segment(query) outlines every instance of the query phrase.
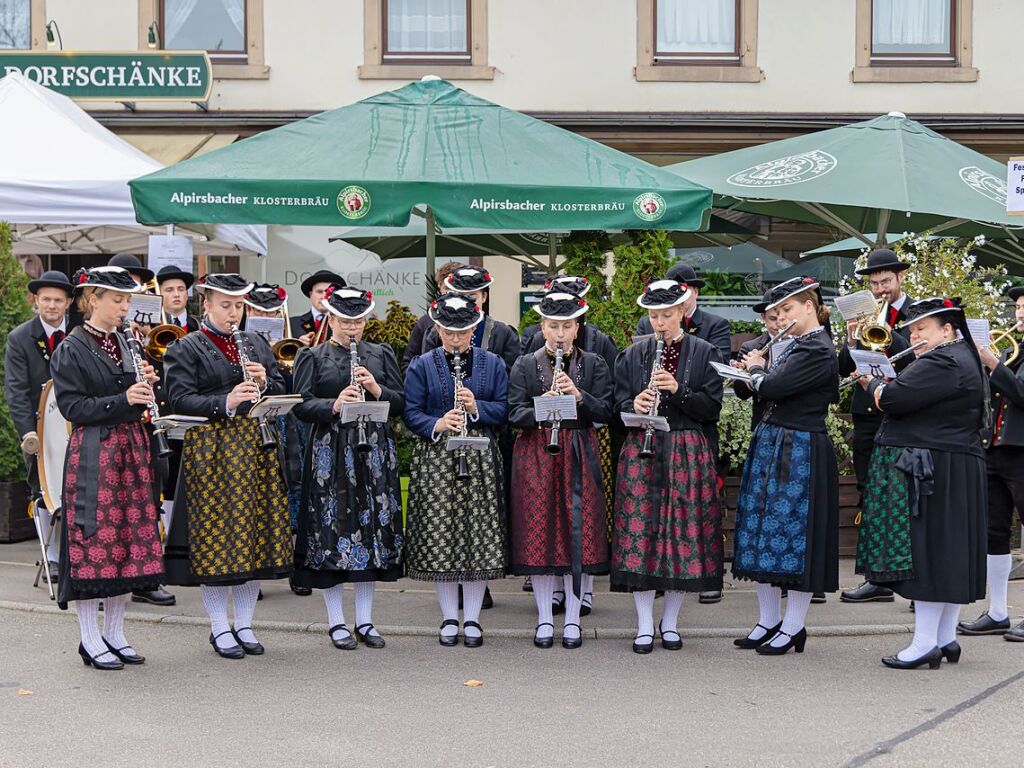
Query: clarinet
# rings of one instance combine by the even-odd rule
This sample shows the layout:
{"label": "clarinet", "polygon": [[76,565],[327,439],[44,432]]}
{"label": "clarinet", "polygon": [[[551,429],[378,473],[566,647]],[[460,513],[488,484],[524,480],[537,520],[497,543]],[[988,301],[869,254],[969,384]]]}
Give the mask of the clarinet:
{"label": "clarinet", "polygon": [[[231,324],[231,337],[236,347],[240,365],[242,369],[243,381],[255,383],[253,376],[248,370],[247,365],[251,360],[245,351],[248,343],[240,331],[237,324]],[[258,421],[262,448],[268,451],[276,448],[277,442],[265,416],[259,416]],[[261,399],[257,396],[252,402],[257,403]]]}
{"label": "clarinet", "polygon": [[[654,402],[647,415],[657,415],[660,408],[661,392],[655,386],[655,375],[663,369],[663,360],[665,343],[663,334],[658,334],[654,359],[652,363],[651,374],[647,388],[654,391]],[[655,428],[649,424],[645,427],[643,443],[639,453],[641,457],[649,458],[654,456],[654,438]]]}
{"label": "clarinet", "polygon": [[[350,380],[358,389],[360,402],[365,402],[365,390],[361,383],[358,383],[356,379],[356,370],[360,364],[355,336],[350,335],[349,340],[350,362]],[[367,435],[365,417],[360,415],[357,420],[357,440],[356,451],[360,453],[366,453],[370,451],[371,447]]]}
{"label": "clarinet", "polygon": [[[126,318],[122,329],[131,355],[137,383],[145,383],[146,379],[142,369],[143,363],[143,351],[140,343],[133,333],[130,320]],[[161,418],[156,398],[147,407],[150,420],[154,427],[153,434],[158,458],[167,458],[172,452],[165,429],[155,423]]]}
{"label": "clarinet", "polygon": [[[462,416],[462,424],[459,436],[465,438],[467,434],[467,425],[468,415],[464,404],[458,396],[463,386],[462,362],[460,352],[457,347],[454,351],[453,363],[454,395],[454,407],[460,411]],[[456,480],[468,480],[470,476],[465,448],[459,448],[456,452]]]}
{"label": "clarinet", "polygon": [[[546,452],[552,456],[560,454],[562,449],[559,443],[560,427],[561,417],[557,417],[552,420],[550,431],[550,436],[549,441],[546,447]],[[561,391],[556,383],[555,378],[563,369],[563,346],[562,342],[557,342],[554,357],[552,380],[551,393],[555,395],[562,395]]]}

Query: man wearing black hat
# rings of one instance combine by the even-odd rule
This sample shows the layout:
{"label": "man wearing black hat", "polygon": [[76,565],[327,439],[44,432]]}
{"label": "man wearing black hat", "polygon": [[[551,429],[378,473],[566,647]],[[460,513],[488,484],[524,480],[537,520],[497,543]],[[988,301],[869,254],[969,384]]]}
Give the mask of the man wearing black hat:
{"label": "man wearing black hat", "polygon": [[[911,265],[901,261],[891,249],[875,249],[869,256],[865,267],[857,270],[856,274],[866,278],[872,294],[877,301],[885,302],[887,315],[885,320],[892,333],[892,342],[886,352],[890,356],[909,347],[909,328],[899,329],[899,324],[906,319],[905,311],[913,301],[902,291],[904,273]],[[852,446],[853,458],[858,490],[863,496],[875,438],[883,417],[862,387],[856,386],[853,391],[851,409],[854,428]],[[892,589],[865,581],[858,588],[842,591],[840,599],[844,602],[891,602],[894,598]],[[855,320],[847,322],[847,341],[840,349],[838,357],[840,376],[848,376],[856,370],[856,363],[850,353],[850,339],[856,339],[861,329],[861,323]],[[912,356],[894,364],[898,372],[912,361]],[[859,342],[853,341],[854,349]]]}
{"label": "man wearing black hat", "polygon": [[191,272],[183,271],[172,265],[168,265],[161,268],[156,275],[156,279],[163,302],[162,306],[165,323],[177,325],[190,333],[199,330],[199,323],[197,319],[189,316],[187,312],[188,292],[194,282],[195,278]]}
{"label": "man wearing black hat", "polygon": [[154,279],[155,273],[151,270],[144,267],[138,257],[131,253],[119,253],[110,258],[108,262],[108,266],[117,266],[122,268],[129,272],[136,280],[140,285],[144,285]]}
{"label": "man wearing black hat", "polygon": [[[28,475],[28,481],[35,497],[40,494],[36,466],[39,444],[36,428],[38,415],[37,411],[42,388],[50,376],[50,359],[55,348],[63,339],[67,331],[66,313],[70,305],[73,289],[67,276],[58,271],[47,271],[38,279],[29,282],[29,290],[33,295],[33,302],[37,316],[10,331],[5,356],[5,392],[13,423],[20,438]],[[56,579],[58,555],[58,536],[51,536],[46,558],[50,561],[50,572]],[[50,525],[50,516],[40,502],[37,506],[39,530],[44,536]]]}
{"label": "man wearing black hat", "polygon": [[[310,310],[302,314],[290,318],[290,327],[291,337],[299,339],[305,346],[310,346],[317,332],[323,324],[327,322],[323,301],[325,292],[330,285],[344,287],[348,285],[343,277],[336,273],[329,270],[318,270],[304,279],[300,286],[302,293],[310,299],[311,306]],[[329,338],[330,332],[328,328],[325,338]]]}
{"label": "man wearing black hat", "polygon": [[[699,291],[705,284],[704,280],[698,277],[692,267],[683,263],[676,263],[666,274],[666,279],[674,279],[689,286],[691,295],[684,306],[685,312],[682,328],[688,333],[709,342],[718,349],[723,361],[728,363],[731,357],[731,343],[729,323],[725,318],[704,311],[697,306]],[[636,335],[650,335],[653,331],[650,320],[644,315],[637,324]]]}

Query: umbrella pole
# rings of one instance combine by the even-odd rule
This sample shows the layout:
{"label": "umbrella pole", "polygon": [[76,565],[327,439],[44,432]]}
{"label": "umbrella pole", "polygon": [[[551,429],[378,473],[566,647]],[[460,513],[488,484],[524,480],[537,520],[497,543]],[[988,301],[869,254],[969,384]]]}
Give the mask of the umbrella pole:
{"label": "umbrella pole", "polygon": [[[429,280],[434,276],[436,269],[436,243],[435,220],[431,206],[426,206],[425,212],[426,232],[426,244],[425,269],[428,280],[427,279],[428,292],[429,290]],[[428,304],[431,297],[427,294],[426,298]]]}
{"label": "umbrella pole", "polygon": [[870,248],[874,245],[865,235],[849,225],[840,217],[836,215],[820,204],[794,201],[801,207],[821,217],[843,232],[850,236],[854,237],[861,241]]}
{"label": "umbrella pole", "polygon": [[548,257],[549,255],[548,271],[549,275],[553,276],[557,274],[557,246],[555,233],[549,231],[548,236]]}

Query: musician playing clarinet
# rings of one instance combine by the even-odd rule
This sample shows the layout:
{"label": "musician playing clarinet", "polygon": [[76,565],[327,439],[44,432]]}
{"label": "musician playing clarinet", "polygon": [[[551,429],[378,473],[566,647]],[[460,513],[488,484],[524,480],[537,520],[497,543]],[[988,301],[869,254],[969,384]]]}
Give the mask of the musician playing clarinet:
{"label": "musician playing clarinet", "polygon": [[615,412],[661,416],[667,421],[668,431],[630,428],[619,456],[612,538],[611,590],[633,594],[638,624],[633,650],[640,655],[653,651],[655,635],[653,611],[656,589],[665,591],[664,613],[658,627],[663,649],[677,650],[683,647],[677,624],[685,593],[721,589],[723,555],[720,508],[714,455],[701,424],[716,422],[722,405],[723,385],[711,362],[721,362],[715,346],[680,328],[691,289],[672,278],[651,281],[636,302],[646,311],[655,333],[629,346],[617,359],[615,374]]}
{"label": "musician playing clarinet", "polygon": [[[532,575],[533,591],[539,613],[534,643],[539,648],[553,647],[553,593],[557,584],[566,594],[562,647],[573,649],[581,647],[580,616],[585,574],[608,573],[609,553],[604,492],[595,422],[605,424],[610,420],[612,399],[611,374],[603,357],[575,346],[581,318],[589,309],[584,297],[556,289],[546,294],[536,308],[542,319],[540,329],[545,343],[540,349],[520,357],[513,367],[509,384],[509,423],[520,430],[513,450],[510,526],[512,546],[511,571],[518,575]],[[576,418],[537,423],[534,398],[550,395],[572,396],[576,404]]]}
{"label": "musician playing clarinet", "polygon": [[[479,619],[488,580],[505,577],[507,560],[504,473],[495,437],[506,423],[508,379],[503,359],[471,343],[476,326],[484,320],[481,308],[467,296],[450,293],[440,296],[429,308],[441,345],[416,358],[408,368],[405,385],[405,422],[416,436],[410,475],[407,522],[407,570],[409,578],[435,582],[443,619],[438,640],[443,647],[459,644],[458,595],[460,584],[464,596],[463,619],[465,647],[479,647],[484,641]],[[487,439],[486,450],[445,450],[449,436],[466,436]]]}

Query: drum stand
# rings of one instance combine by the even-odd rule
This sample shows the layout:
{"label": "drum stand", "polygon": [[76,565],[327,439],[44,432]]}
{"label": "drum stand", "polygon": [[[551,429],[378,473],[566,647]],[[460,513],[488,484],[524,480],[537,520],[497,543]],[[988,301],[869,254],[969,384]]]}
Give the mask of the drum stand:
{"label": "drum stand", "polygon": [[35,507],[36,511],[32,516],[41,551],[41,560],[37,562],[37,572],[32,586],[38,588],[41,577],[45,573],[50,600],[55,600],[54,579],[57,574],[51,574],[49,566],[48,549],[56,530],[61,512],[60,508],[50,513],[50,523],[47,530],[44,534],[37,510],[42,502],[41,497],[37,497],[30,503]]}

